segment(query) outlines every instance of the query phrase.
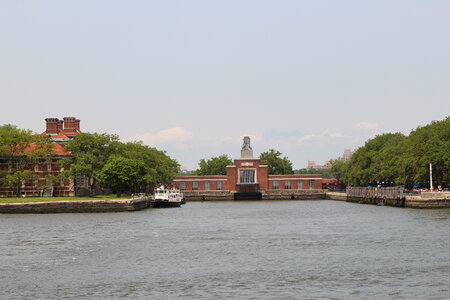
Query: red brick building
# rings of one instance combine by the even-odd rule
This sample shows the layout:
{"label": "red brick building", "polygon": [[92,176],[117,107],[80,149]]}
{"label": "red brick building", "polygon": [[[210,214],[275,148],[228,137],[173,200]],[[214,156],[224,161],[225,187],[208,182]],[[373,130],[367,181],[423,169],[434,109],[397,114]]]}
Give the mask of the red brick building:
{"label": "red brick building", "polygon": [[[26,197],[35,197],[43,195],[48,196],[74,196],[75,187],[73,180],[68,179],[57,182],[50,182],[50,178],[59,175],[64,169],[57,163],[62,159],[70,155],[64,149],[64,144],[80,133],[80,120],[72,117],[66,117],[61,120],[54,118],[49,118],[45,119],[46,123],[46,129],[42,134],[48,135],[51,139],[55,146],[53,150],[55,154],[50,161],[41,163],[28,165],[25,169],[32,171],[37,175],[39,184],[49,187],[43,190],[39,189],[34,183],[28,183],[22,186],[21,196]],[[0,197],[10,197],[14,196],[14,189],[0,185]],[[0,158],[0,171],[10,171],[12,167],[8,162],[8,160]],[[32,143],[29,148],[36,147]]]}
{"label": "red brick building", "polygon": [[253,158],[253,152],[250,146],[250,139],[244,138],[244,145],[241,154],[241,158],[235,159],[232,166],[227,166],[227,171],[226,175],[220,176],[179,176],[174,179],[173,185],[183,191],[228,191],[234,193],[257,193],[275,190],[322,190],[322,179],[321,175],[294,174],[286,175],[268,175],[268,165],[260,165],[260,158]]}

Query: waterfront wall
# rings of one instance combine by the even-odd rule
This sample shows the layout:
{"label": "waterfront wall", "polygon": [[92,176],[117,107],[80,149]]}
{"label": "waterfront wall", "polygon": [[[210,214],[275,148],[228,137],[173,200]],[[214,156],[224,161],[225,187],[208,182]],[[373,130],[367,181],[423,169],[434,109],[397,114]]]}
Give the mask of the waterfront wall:
{"label": "waterfront wall", "polygon": [[234,193],[233,193],[229,191],[217,191],[211,190],[213,191],[183,191],[184,196],[185,194],[186,200],[187,202],[192,201],[220,201],[233,200],[234,198]]}
{"label": "waterfront wall", "polygon": [[[320,199],[325,199],[326,194],[324,190],[269,190],[262,192],[262,200],[297,200]],[[183,191],[187,202],[192,201],[230,201],[234,200],[234,192],[228,191]]]}
{"label": "waterfront wall", "polygon": [[423,193],[419,196],[406,196],[405,201],[405,207],[418,208],[450,208],[450,192],[446,192],[444,193]]}
{"label": "waterfront wall", "polygon": [[32,213],[36,214],[45,213],[88,213],[111,212],[121,212],[142,210],[150,206],[150,197],[141,197],[143,198],[131,199],[99,200],[64,201],[37,202],[21,203],[4,203],[0,204],[0,213]]}
{"label": "waterfront wall", "polygon": [[347,202],[366,204],[378,205],[379,203],[383,203],[383,204],[388,206],[405,207],[405,198],[372,198],[352,197],[347,195]]}
{"label": "waterfront wall", "polygon": [[347,201],[347,195],[346,193],[332,192],[326,192],[326,199],[329,200]]}
{"label": "waterfront wall", "polygon": [[426,208],[435,209],[446,208],[450,208],[450,192],[440,193],[423,193],[419,195],[411,196],[403,194],[401,197],[394,197],[390,198],[371,195],[353,195],[351,196],[346,193],[326,192],[326,199],[333,200],[345,201],[355,203],[376,205],[380,203],[389,206],[403,207],[414,208]]}
{"label": "waterfront wall", "polygon": [[309,200],[326,199],[326,192],[323,190],[270,190],[262,192],[262,199],[265,200]]}

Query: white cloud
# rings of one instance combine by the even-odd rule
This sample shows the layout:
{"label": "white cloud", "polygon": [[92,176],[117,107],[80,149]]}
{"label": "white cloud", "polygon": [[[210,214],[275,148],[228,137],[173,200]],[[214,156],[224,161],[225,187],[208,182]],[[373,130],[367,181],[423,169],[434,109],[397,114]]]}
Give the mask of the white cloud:
{"label": "white cloud", "polygon": [[363,121],[364,122],[360,122],[354,126],[356,127],[354,128],[361,130],[374,130],[378,128],[380,126],[376,123],[372,123]]}
{"label": "white cloud", "polygon": [[319,141],[325,142],[329,141],[330,138],[335,139],[347,138],[349,137],[345,135],[340,133],[334,132],[330,132],[330,129],[327,128],[325,131],[319,134],[309,134],[294,138],[297,145],[299,145],[303,144],[308,141],[313,140],[317,141],[315,142],[321,142]]}
{"label": "white cloud", "polygon": [[332,133],[328,135],[333,138],[344,138],[349,137],[340,133]]}
{"label": "white cloud", "polygon": [[297,145],[298,145],[302,144],[307,141],[318,137],[317,135],[309,134],[310,135],[306,135],[296,138],[295,139]]}
{"label": "white cloud", "polygon": [[129,138],[125,139],[129,141],[136,140],[141,141],[145,144],[152,146],[157,146],[170,144],[174,144],[180,146],[184,143],[192,139],[194,135],[190,131],[183,127],[175,127],[163,130],[154,133],[146,133]]}

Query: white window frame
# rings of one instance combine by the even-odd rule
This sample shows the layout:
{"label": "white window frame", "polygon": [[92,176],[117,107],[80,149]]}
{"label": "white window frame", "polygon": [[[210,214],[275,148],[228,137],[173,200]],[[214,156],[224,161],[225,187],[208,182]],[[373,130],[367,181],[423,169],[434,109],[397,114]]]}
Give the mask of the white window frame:
{"label": "white window frame", "polygon": [[291,181],[289,180],[285,180],[284,183],[284,189],[288,190],[291,189]]}
{"label": "white window frame", "polygon": [[223,182],[221,181],[216,181],[216,190],[222,190],[223,188]]}
{"label": "white window frame", "polygon": [[[257,183],[257,174],[256,169],[248,168],[240,168],[238,174],[239,178],[238,179],[238,183],[243,184],[252,184]],[[241,172],[245,172],[243,171],[253,171],[253,182],[242,182],[241,177]]]}
{"label": "white window frame", "polygon": [[279,188],[279,181],[277,180],[273,180],[272,183],[272,189],[274,190],[278,190]]}

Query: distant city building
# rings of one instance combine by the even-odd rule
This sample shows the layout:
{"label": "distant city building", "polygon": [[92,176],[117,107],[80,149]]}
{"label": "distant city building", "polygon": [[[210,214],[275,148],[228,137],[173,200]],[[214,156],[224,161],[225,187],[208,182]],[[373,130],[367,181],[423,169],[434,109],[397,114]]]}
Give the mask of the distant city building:
{"label": "distant city building", "polygon": [[353,154],[354,152],[354,150],[349,149],[345,149],[342,157],[343,160],[349,160]]}
{"label": "distant city building", "polygon": [[315,161],[313,160],[308,160],[308,164],[307,169],[325,169],[327,168],[326,165],[317,165]]}
{"label": "distant city building", "polygon": [[180,167],[179,173],[185,175],[190,175],[192,172],[186,168],[182,167]]}
{"label": "distant city building", "polygon": [[315,168],[316,164],[317,163],[313,160],[308,160],[308,165],[307,167],[308,169]]}

